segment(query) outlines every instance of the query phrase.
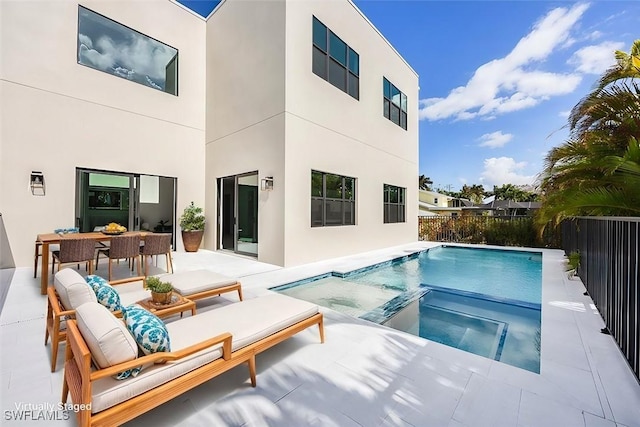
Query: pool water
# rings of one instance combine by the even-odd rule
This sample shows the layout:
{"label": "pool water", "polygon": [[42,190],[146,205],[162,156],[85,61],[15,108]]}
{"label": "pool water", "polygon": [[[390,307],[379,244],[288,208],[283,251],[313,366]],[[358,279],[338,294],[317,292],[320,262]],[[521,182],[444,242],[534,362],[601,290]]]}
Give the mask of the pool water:
{"label": "pool water", "polygon": [[539,372],[542,253],[536,252],[441,246],[409,256],[345,274],[333,273],[276,287],[276,291],[348,314],[378,323],[535,372]]}

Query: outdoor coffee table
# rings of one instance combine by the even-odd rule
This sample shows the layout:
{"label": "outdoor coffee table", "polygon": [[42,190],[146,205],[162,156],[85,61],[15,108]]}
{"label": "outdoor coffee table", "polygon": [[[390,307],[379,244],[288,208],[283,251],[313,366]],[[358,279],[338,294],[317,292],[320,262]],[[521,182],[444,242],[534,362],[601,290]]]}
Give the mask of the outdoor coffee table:
{"label": "outdoor coffee table", "polygon": [[137,302],[141,306],[149,311],[159,317],[166,317],[175,314],[180,313],[181,318],[183,313],[190,310],[193,317],[196,313],[196,303],[190,299],[186,298],[175,292],[172,295],[172,302],[168,304],[160,304],[156,303],[150,298],[145,299]]}

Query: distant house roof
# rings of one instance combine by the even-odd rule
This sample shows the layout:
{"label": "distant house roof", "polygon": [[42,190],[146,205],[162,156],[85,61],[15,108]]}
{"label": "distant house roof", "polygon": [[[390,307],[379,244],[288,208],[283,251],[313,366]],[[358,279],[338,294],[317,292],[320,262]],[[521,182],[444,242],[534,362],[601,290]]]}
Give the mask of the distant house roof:
{"label": "distant house roof", "polygon": [[489,209],[501,210],[512,209],[538,209],[542,206],[540,202],[520,202],[509,200],[494,200],[481,206],[484,208]]}

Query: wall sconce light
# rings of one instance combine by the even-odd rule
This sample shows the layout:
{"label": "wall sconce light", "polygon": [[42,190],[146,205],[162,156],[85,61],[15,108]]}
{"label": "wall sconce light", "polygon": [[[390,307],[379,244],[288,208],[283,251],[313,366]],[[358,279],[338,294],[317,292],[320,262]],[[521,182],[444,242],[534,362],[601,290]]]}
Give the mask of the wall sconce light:
{"label": "wall sconce light", "polygon": [[30,188],[33,196],[45,196],[45,182],[43,173],[39,171],[32,171],[30,175]]}
{"label": "wall sconce light", "polygon": [[261,180],[261,190],[264,191],[268,191],[273,189],[273,177],[271,176],[267,176]]}

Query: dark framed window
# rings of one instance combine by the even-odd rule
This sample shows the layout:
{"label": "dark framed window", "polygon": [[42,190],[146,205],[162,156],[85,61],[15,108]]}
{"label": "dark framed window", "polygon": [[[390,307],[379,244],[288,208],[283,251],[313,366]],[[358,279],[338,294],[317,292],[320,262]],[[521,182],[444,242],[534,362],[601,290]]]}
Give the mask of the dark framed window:
{"label": "dark framed window", "polygon": [[396,124],[406,130],[407,130],[407,98],[405,94],[401,92],[398,88],[383,77],[383,115]]}
{"label": "dark framed window", "polygon": [[311,170],[311,226],[314,227],[347,225],[355,225],[355,178],[328,173]]}
{"label": "dark framed window", "polygon": [[178,50],[170,46],[79,5],[78,12],[77,60],[79,64],[83,65],[177,96],[178,92]]}
{"label": "dark framed window", "polygon": [[313,40],[312,69],[313,73],[326,80],[333,85],[356,99],[359,99],[359,55],[341,39],[314,16],[313,19]]}
{"label": "dark framed window", "polygon": [[406,188],[394,186],[392,185],[384,184],[383,190],[384,194],[384,223],[393,223],[406,222],[405,216],[406,210],[405,211],[406,200]]}

